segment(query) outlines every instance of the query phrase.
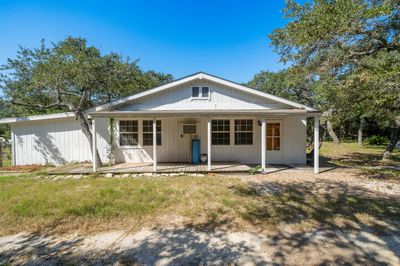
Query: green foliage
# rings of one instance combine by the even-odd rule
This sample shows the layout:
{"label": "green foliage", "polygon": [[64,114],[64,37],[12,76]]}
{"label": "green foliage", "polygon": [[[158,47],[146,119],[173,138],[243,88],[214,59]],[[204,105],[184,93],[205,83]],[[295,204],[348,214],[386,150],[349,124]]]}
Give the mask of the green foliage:
{"label": "green foliage", "polygon": [[257,165],[257,166],[250,168],[249,173],[253,175],[256,174],[262,170],[260,169],[262,169],[260,165]]}
{"label": "green foliage", "polygon": [[400,116],[400,10],[400,2],[395,0],[316,0],[300,4],[292,0],[288,0],[283,11],[285,16],[289,21],[284,27],[274,30],[270,36],[275,50],[281,57],[281,62],[290,63],[289,71],[311,77],[314,106],[325,113],[336,129],[342,130],[345,125],[357,123],[362,119],[377,121],[382,128],[391,128],[395,127],[396,118]]}
{"label": "green foliage", "polygon": [[365,139],[365,142],[369,144],[370,145],[384,145],[388,143],[388,139],[385,137],[384,137],[377,135],[373,135]]}
{"label": "green foliage", "polygon": [[[99,49],[88,45],[86,40],[82,38],[67,37],[66,39],[47,47],[43,40],[40,47],[32,49],[20,47],[15,59],[8,59],[6,64],[1,66],[0,87],[4,96],[3,102],[7,107],[11,104],[21,107],[23,113],[30,114],[35,112],[44,113],[51,113],[65,111],[73,112],[90,144],[92,146],[92,136],[88,122],[83,112],[86,109],[109,102],[125,96],[145,90],[171,80],[171,76],[152,71],[144,72],[137,65],[138,60],[131,60],[116,53],[102,55]],[[101,164],[101,159],[96,151],[97,161]],[[12,111],[7,110],[15,115]]]}
{"label": "green foliage", "polygon": [[47,47],[43,40],[39,48],[32,49],[20,47],[15,59],[8,59],[7,63],[1,67],[2,73],[0,83],[6,102],[23,106],[24,112],[29,113],[35,112],[48,113],[63,111],[74,111],[81,110],[114,100],[121,97],[145,90],[171,80],[171,76],[152,71],[144,72],[137,66],[138,60],[131,60],[116,53],[103,55],[96,47],[88,45],[86,40],[82,38],[67,37],[66,39]]}
{"label": "green foliage", "polygon": [[249,82],[246,85],[255,89],[281,97],[295,101],[306,105],[313,106],[316,104],[313,98],[314,94],[313,89],[313,80],[308,76],[303,73],[296,72],[291,69],[286,70],[277,72],[263,71],[255,75],[253,79]]}

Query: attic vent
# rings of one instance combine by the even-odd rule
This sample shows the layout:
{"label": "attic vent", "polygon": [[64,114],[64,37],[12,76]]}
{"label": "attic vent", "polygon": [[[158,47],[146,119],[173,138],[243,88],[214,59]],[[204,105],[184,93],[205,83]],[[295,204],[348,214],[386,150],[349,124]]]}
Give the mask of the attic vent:
{"label": "attic vent", "polygon": [[197,132],[197,128],[196,124],[183,124],[183,134],[196,134]]}

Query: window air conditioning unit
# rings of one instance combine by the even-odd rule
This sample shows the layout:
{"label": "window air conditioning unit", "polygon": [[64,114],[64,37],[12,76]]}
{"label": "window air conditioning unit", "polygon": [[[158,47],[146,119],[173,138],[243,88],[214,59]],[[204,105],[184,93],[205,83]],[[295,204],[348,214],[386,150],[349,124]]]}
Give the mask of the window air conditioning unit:
{"label": "window air conditioning unit", "polygon": [[182,129],[183,129],[182,131],[184,135],[192,135],[197,134],[197,125],[194,123],[184,123]]}

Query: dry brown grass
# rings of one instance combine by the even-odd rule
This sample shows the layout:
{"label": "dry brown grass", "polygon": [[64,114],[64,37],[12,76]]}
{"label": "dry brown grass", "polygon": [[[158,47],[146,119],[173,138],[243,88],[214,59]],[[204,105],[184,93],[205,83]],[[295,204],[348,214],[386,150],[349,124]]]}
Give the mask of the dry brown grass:
{"label": "dry brown grass", "polygon": [[[55,233],[63,233],[78,232],[84,234],[119,229],[135,231],[143,227],[166,227],[174,225],[195,227],[201,229],[212,229],[219,228],[257,232],[271,232],[283,226],[298,230],[306,230],[320,226],[338,226],[337,220],[346,221],[342,224],[370,224],[374,221],[384,220],[389,223],[400,216],[400,201],[377,195],[370,196],[368,192],[358,187],[346,185],[339,182],[312,180],[300,180],[296,182],[283,182],[271,179],[257,184],[233,178],[217,176],[195,177],[191,176],[173,177],[105,178],[86,177],[79,180],[62,180],[54,181],[15,176],[13,177],[0,177],[0,234],[16,233],[21,231]],[[374,222],[377,228],[382,226]]]}

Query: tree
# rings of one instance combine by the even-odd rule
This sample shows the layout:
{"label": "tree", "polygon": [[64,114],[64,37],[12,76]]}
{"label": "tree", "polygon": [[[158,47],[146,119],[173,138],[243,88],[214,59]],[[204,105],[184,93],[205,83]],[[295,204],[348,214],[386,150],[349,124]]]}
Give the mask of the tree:
{"label": "tree", "polygon": [[[276,29],[270,36],[275,49],[280,55],[283,62],[290,62],[292,66],[314,76],[320,85],[318,95],[325,100],[325,110],[330,110],[334,114],[347,118],[349,114],[359,121],[366,117],[373,117],[389,123],[392,128],[391,140],[387,148],[386,154],[391,152],[399,136],[400,125],[396,123],[400,114],[398,101],[400,97],[398,64],[393,60],[399,57],[400,49],[400,2],[396,0],[316,0],[312,2],[307,2],[301,5],[292,0],[288,0],[284,12],[284,16],[291,21],[281,29]],[[390,114],[385,110],[391,110]]]}
{"label": "tree", "polygon": [[[85,109],[114,100],[121,97],[138,92],[171,80],[172,76],[153,72],[144,72],[137,66],[137,60],[124,59],[114,52],[103,56],[98,49],[92,46],[88,46],[86,39],[68,37],[48,48],[43,40],[39,48],[31,49],[20,47],[16,59],[8,59],[7,63],[1,68],[3,72],[0,82],[6,100],[14,105],[25,107],[25,112],[33,112],[50,113],[64,111],[73,112],[90,144],[92,144],[92,136],[89,125],[84,113]],[[96,151],[97,161],[101,163],[98,151]]]}
{"label": "tree", "polygon": [[[321,97],[317,97],[316,92],[316,85],[318,81],[308,74],[303,72],[298,68],[288,68],[288,69],[276,72],[263,71],[255,75],[251,81],[247,83],[248,86],[265,92],[301,103],[319,109],[323,109],[323,105],[324,101],[321,101]],[[327,125],[326,129],[336,145],[340,142],[332,127],[330,120],[331,112],[324,112],[324,119]]]}
{"label": "tree", "polygon": [[313,87],[313,82],[312,77],[307,76],[303,73],[299,73],[291,69],[275,72],[263,71],[255,75],[252,80],[247,83],[247,86],[251,87],[258,90],[262,91],[281,97],[295,101],[306,105],[313,106],[317,105],[316,101],[313,98],[314,94]]}

